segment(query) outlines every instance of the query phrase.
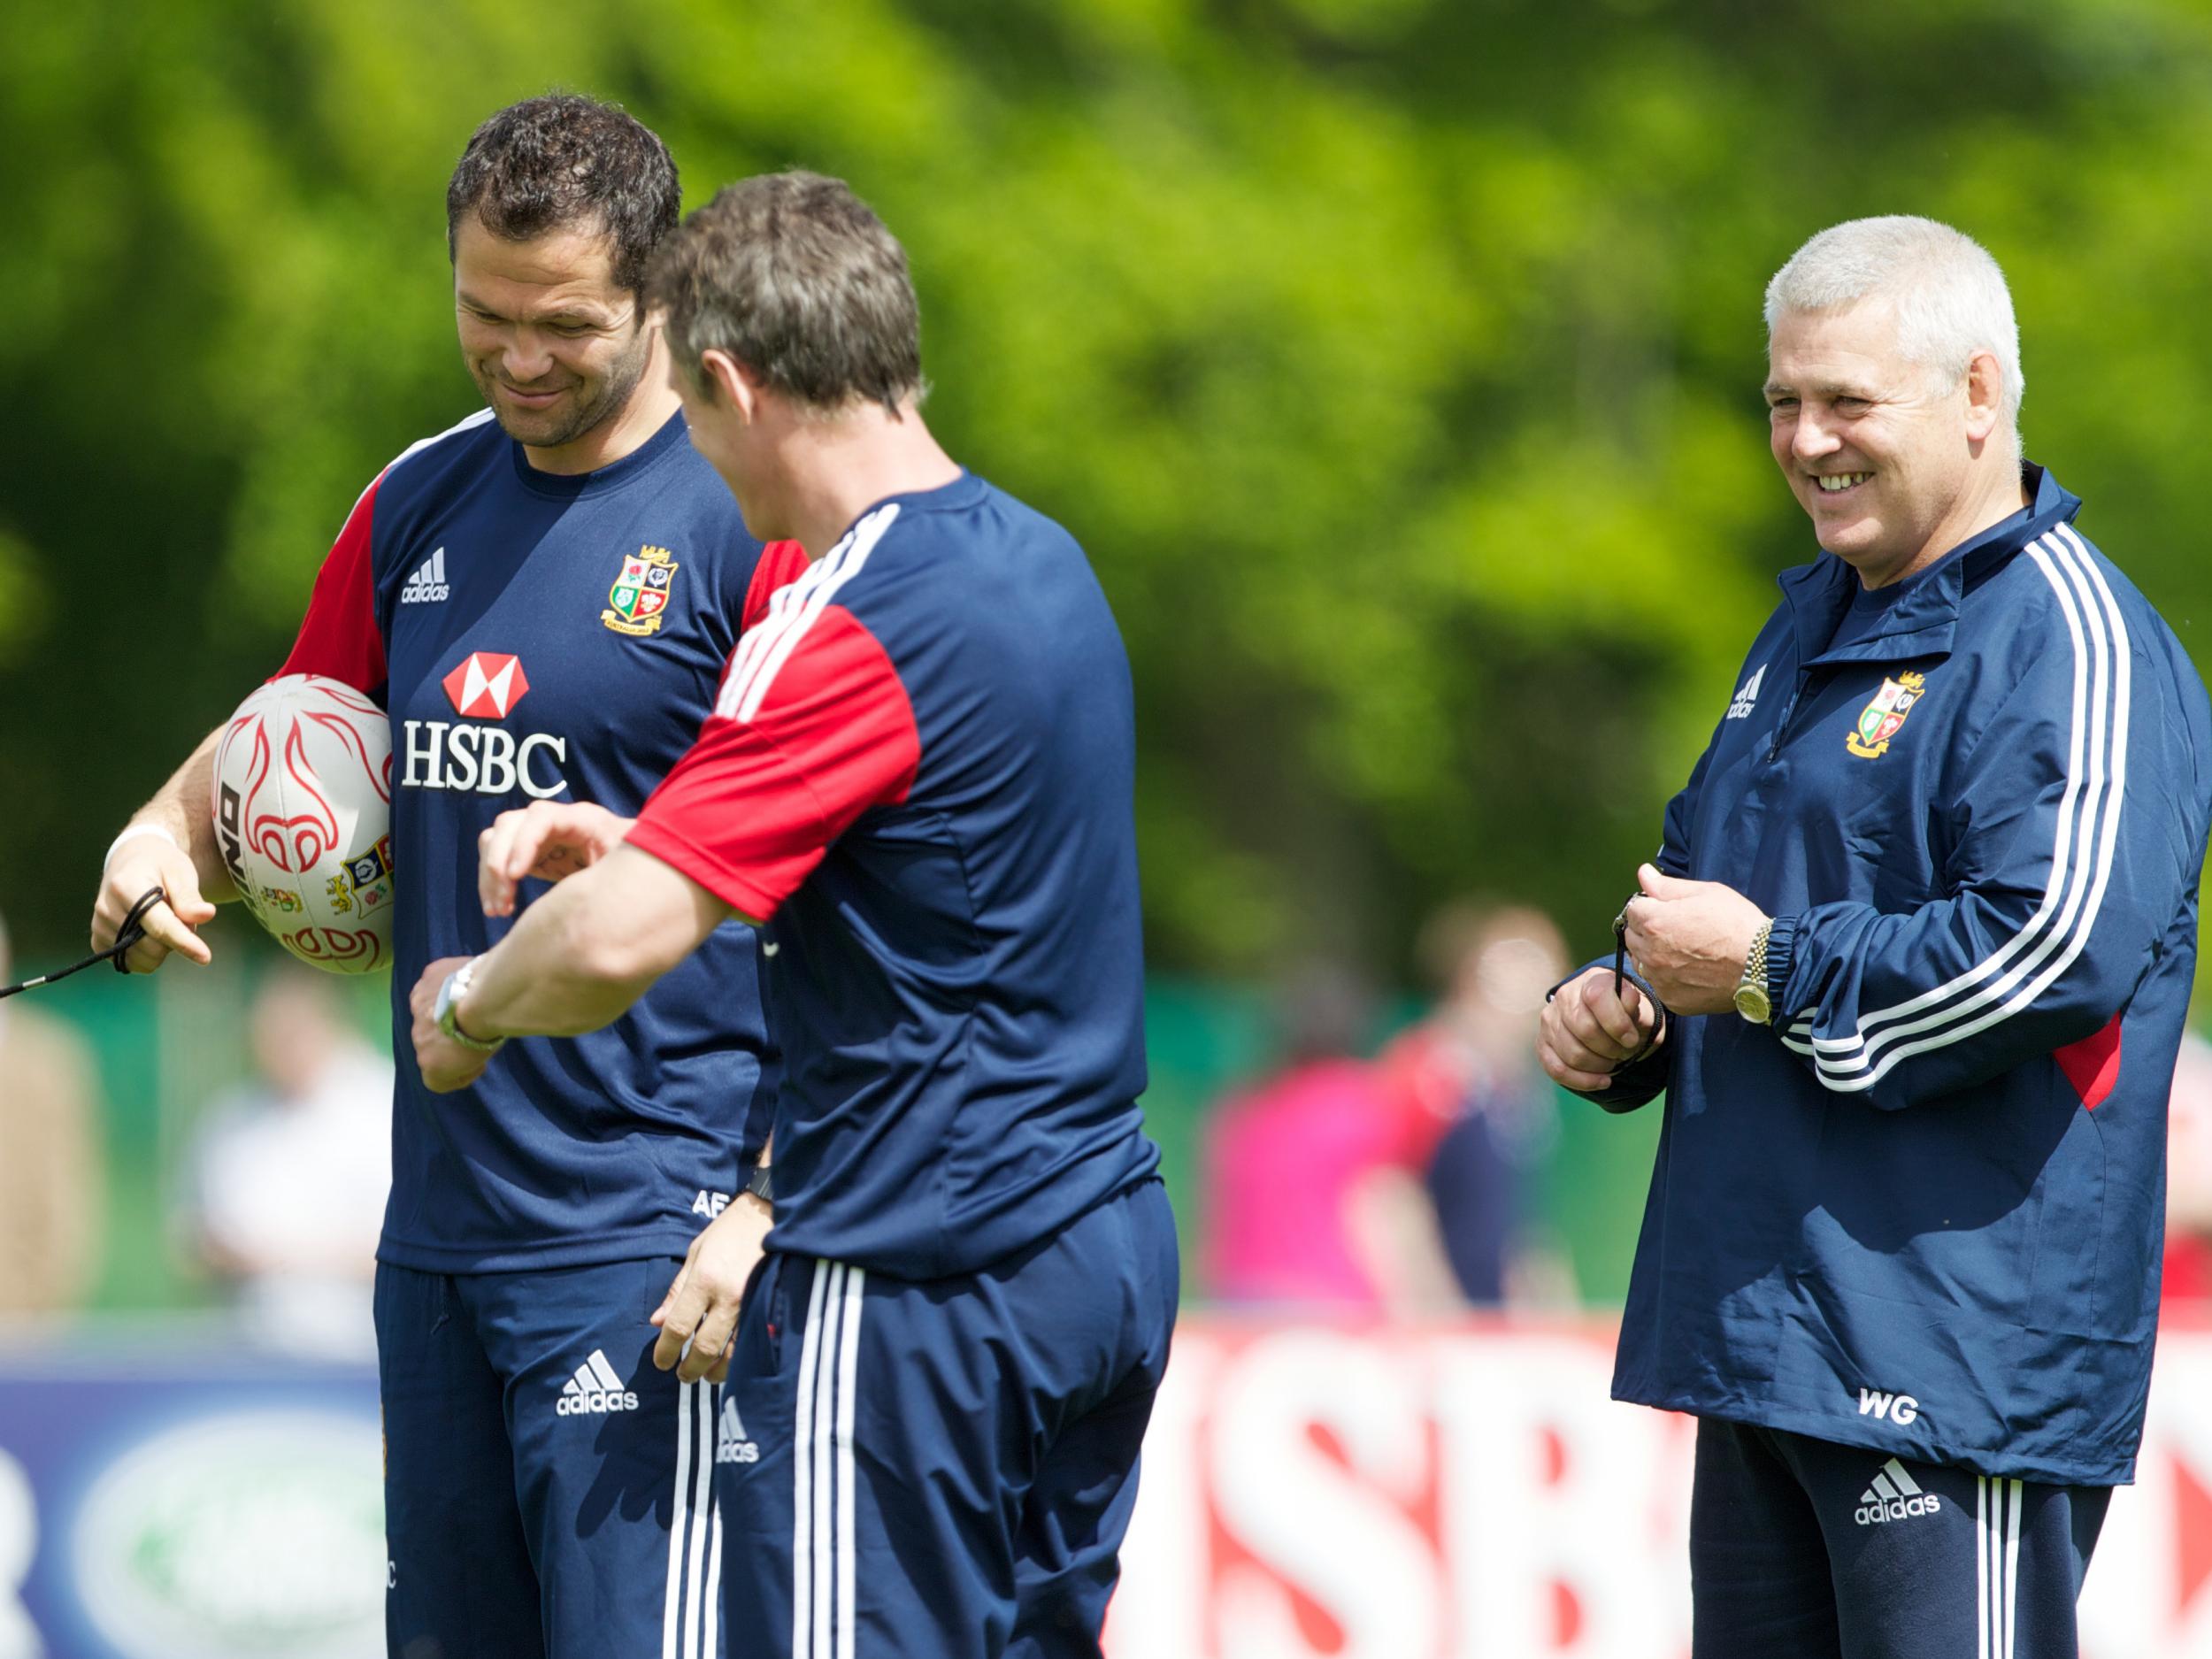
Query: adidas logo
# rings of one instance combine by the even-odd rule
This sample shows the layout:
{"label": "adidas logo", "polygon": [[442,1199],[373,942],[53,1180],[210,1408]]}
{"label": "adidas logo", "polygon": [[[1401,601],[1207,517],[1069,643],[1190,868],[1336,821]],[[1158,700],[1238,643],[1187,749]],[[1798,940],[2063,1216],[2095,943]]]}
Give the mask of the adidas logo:
{"label": "adidas logo", "polygon": [[561,1416],[609,1413],[638,1409],[639,1400],[635,1393],[627,1391],[601,1350],[595,1350],[565,1383],[557,1404],[557,1414]]}
{"label": "adidas logo", "polygon": [[1860,1526],[1881,1524],[1939,1512],[1939,1496],[1924,1491],[1894,1456],[1887,1461],[1862,1495],[1854,1518]]}
{"label": "adidas logo", "polygon": [[749,1464],[757,1462],[759,1455],[757,1444],[746,1437],[739,1409],[734,1398],[725,1400],[720,1417],[716,1454],[716,1463]]}
{"label": "adidas logo", "polygon": [[445,566],[445,549],[441,545],[407,581],[400,592],[397,603],[403,604],[444,602],[449,596],[449,592]]}
{"label": "adidas logo", "polygon": [[1726,713],[1725,719],[1736,719],[1748,718],[1755,707],[1763,682],[1765,664],[1762,664],[1738,691]]}

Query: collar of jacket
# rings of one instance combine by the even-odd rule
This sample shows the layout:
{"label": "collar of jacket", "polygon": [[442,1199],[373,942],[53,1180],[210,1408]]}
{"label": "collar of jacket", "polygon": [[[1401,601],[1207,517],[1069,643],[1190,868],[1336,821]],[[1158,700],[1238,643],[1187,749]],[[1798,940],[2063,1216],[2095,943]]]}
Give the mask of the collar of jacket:
{"label": "collar of jacket", "polygon": [[1855,570],[1839,557],[1824,553],[1812,564],[1786,570],[1777,579],[1792,611],[1799,664],[1807,668],[1833,663],[1939,657],[1951,651],[1962,597],[2056,524],[2071,521],[2083,503],[2038,464],[2023,462],[2022,479],[2032,504],[1959,545],[1913,579],[1871,633],[1845,649],[1827,649],[1838,625],[1861,588]]}

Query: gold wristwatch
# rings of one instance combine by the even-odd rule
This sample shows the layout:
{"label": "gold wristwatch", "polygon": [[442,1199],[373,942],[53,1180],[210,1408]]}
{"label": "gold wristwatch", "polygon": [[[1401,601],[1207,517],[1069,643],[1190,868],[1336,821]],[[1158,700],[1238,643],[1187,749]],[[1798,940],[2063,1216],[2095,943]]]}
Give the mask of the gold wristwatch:
{"label": "gold wristwatch", "polygon": [[1770,919],[1757,929],[1746,959],[1743,973],[1733,994],[1733,1004],[1740,1016],[1753,1024],[1767,1025],[1772,1012],[1765,971],[1769,940],[1773,923]]}

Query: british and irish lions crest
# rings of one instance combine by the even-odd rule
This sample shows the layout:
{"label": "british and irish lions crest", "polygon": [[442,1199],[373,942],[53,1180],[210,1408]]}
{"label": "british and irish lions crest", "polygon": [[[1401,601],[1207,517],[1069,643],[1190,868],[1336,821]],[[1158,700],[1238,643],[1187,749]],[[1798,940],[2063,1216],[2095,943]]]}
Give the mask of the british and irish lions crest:
{"label": "british and irish lions crest", "polygon": [[1861,711],[1855,729],[1847,738],[1847,749],[1858,757],[1871,759],[1881,757],[1924,690],[1924,675],[1909,671],[1895,679],[1886,678],[1877,694]]}
{"label": "british and irish lions crest", "polygon": [[611,590],[609,608],[603,611],[601,620],[609,629],[633,636],[649,636],[661,627],[675,574],[680,567],[667,549],[647,545],[635,556],[626,557]]}

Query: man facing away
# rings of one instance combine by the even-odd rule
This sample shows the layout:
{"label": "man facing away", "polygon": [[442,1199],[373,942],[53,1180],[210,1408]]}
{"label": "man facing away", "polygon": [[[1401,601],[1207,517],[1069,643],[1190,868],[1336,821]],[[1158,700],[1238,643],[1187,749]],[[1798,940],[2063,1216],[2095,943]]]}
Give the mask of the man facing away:
{"label": "man facing away", "polygon": [[1166,1361],[1178,1283],[1174,1227],[1135,1101],[1144,1086],[1131,681],[1117,626],[1081,550],[1064,529],[953,464],[922,424],[918,314],[903,250],[842,183],[795,173],[729,187],[673,235],[652,273],[693,440],[729,484],[756,534],[796,537],[816,559],[737,650],[699,739],[618,843],[550,803],[513,816],[486,848],[488,903],[511,907],[513,876],[554,847],[596,862],[535,902],[487,956],[431,965],[417,987],[417,1048],[434,1084],[464,1084],[480,1058],[453,1041],[597,1027],[737,913],[764,924],[787,1071],[776,1104],[771,1173],[703,1234],[663,1310],[660,1360],[692,1378],[729,1365],[718,1456],[729,1544],[721,1563],[733,1646],[811,1659],[1094,1655],[1136,1491],[1138,1450]]}
{"label": "man facing away", "polygon": [[[401,455],[361,494],[324,566],[285,672],[338,678],[388,707],[392,731],[396,1035],[419,964],[492,943],[476,890],[475,848],[498,813],[533,798],[562,800],[586,819],[633,811],[688,745],[741,627],[804,561],[795,548],[764,550],[691,445],[640,292],[647,262],[679,216],[678,176],[661,140],[619,109],[565,94],[531,99],[493,115],[471,139],[448,188],[447,228],[462,357],[487,407]],[[656,1371],[648,1317],[695,1237],[741,1184],[749,1111],[765,1105],[767,1048],[752,934],[726,928],[614,1026],[570,1041],[510,1045],[461,1097],[435,1098],[399,1041],[392,1189],[379,1248],[375,1311],[386,1441],[390,1650],[409,1659],[519,1659],[619,1652],[709,1659],[723,1650],[704,1541],[719,1529],[710,1498],[714,1408],[708,1387]],[[217,733],[136,817],[110,853],[93,933],[104,944],[134,897],[158,881],[169,893],[128,963],[148,972],[172,952],[209,959],[196,931],[231,889],[209,821],[209,764]]]}
{"label": "man facing away", "polygon": [[1553,1078],[1620,1110],[1667,1092],[1666,1117],[1621,1337],[1615,1394],[1700,1417],[1691,1533],[1697,1656],[2073,1655],[2076,1599],[2114,1486],[2132,1479],[2155,1333],[2166,1107],[2195,960],[2198,877],[2212,815],[2212,709],[2184,649],[2140,592],[2073,526],[2081,503],[2018,449],[2018,336],[2001,272],[1968,237],[1923,219],[1851,221],[1812,238],[1767,290],[1771,450],[1828,556],[1783,575],[1784,603],[1756,637],[1709,745],[1666,812],[1663,847],[1624,916],[1627,949],[1669,1018],[1604,964],[1568,981],[1548,1006],[1539,1046]]}

